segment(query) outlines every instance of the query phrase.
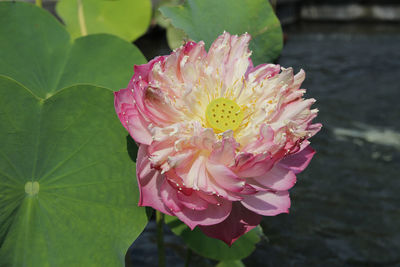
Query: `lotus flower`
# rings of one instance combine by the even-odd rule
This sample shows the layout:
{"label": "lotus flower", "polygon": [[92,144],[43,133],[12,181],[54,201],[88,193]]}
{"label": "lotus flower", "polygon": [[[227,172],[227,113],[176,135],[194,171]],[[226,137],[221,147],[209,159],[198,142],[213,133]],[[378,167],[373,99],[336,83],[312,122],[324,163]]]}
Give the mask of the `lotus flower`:
{"label": "lotus flower", "polygon": [[121,122],[139,146],[137,161],[137,178],[140,190],[139,206],[149,206],[166,214],[177,217],[192,229],[197,226],[208,236],[220,239],[230,245],[238,238],[259,224],[263,215],[270,216],[288,212],[290,205],[289,190],[296,182],[296,174],[305,169],[315,152],[310,146],[308,139],[320,130],[321,125],[310,123],[317,115],[318,109],[309,109],[316,100],[301,98],[306,91],[299,88],[305,77],[303,69],[295,76],[291,68],[282,68],[278,65],[264,64],[253,67],[248,46],[251,38],[249,34],[237,36],[225,32],[214,41],[207,54],[203,42],[189,42],[167,56],[157,57],[146,64],[134,67],[135,72],[127,88],[115,93],[115,108]]}

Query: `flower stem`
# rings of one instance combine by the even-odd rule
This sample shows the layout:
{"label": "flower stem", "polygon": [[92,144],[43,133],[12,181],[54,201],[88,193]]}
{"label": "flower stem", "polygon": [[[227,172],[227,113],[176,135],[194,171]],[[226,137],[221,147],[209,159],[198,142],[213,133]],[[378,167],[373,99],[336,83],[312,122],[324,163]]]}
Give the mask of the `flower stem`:
{"label": "flower stem", "polygon": [[159,211],[156,210],[156,216],[157,232],[157,236],[158,256],[158,266],[161,267],[165,267],[165,252],[163,232],[164,216],[164,214]]}
{"label": "flower stem", "polygon": [[36,0],[36,5],[41,8],[42,6],[42,0]]}
{"label": "flower stem", "polygon": [[82,36],[86,36],[87,34],[87,30],[85,20],[83,7],[82,0],[77,0],[78,10],[78,17],[80,28],[81,34]]}
{"label": "flower stem", "polygon": [[276,13],[277,4],[277,0],[271,0],[270,3],[271,1],[271,5],[275,13]]}
{"label": "flower stem", "polygon": [[185,265],[184,265],[185,267],[189,267],[190,261],[191,261],[192,251],[190,248],[187,248],[186,258],[185,261]]}

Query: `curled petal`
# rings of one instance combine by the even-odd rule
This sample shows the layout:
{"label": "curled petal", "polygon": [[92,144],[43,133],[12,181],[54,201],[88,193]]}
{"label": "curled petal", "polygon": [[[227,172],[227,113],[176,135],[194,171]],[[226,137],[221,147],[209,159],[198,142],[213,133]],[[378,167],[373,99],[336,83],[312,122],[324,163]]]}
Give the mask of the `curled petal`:
{"label": "curled petal", "polygon": [[132,91],[127,88],[114,93],[114,103],[117,114],[123,126],[125,127],[136,142],[148,145],[151,143],[152,139],[151,135],[148,129],[148,123],[145,119],[138,111],[136,107]]}
{"label": "curled petal", "polygon": [[266,216],[274,216],[281,213],[288,213],[290,206],[290,200],[288,191],[280,191],[276,192],[268,191],[266,192],[259,192],[253,195],[245,196],[241,202],[243,206],[252,211],[258,214]]}
{"label": "curled petal", "polygon": [[221,96],[223,96],[226,89],[231,87],[235,82],[243,77],[247,70],[249,65],[249,61],[248,59],[251,54],[248,48],[249,42],[252,37],[248,34],[244,34],[240,36],[231,35],[228,33],[224,33],[214,41],[209,50],[207,57],[208,67],[213,75],[218,75],[214,78],[222,81],[222,87]]}
{"label": "curled petal", "polygon": [[275,161],[268,153],[254,155],[250,153],[243,153],[239,154],[236,160],[235,169],[236,172],[239,177],[254,177],[259,176],[265,173],[270,170],[273,166]]}
{"label": "curled petal", "polygon": [[224,199],[220,199],[218,205],[208,205],[207,209],[203,210],[193,210],[185,207],[181,209],[181,211],[173,213],[176,216],[193,230],[197,225],[212,225],[220,223],[228,217],[231,211],[232,207],[232,202]]}
{"label": "curled petal", "polygon": [[147,83],[148,81],[149,83],[149,74],[153,67],[157,62],[163,61],[166,57],[164,56],[160,56],[153,59],[146,64],[140,65],[135,65],[134,68],[134,75],[132,78],[131,82],[138,79],[140,80],[141,79]]}
{"label": "curled petal", "polygon": [[235,156],[236,152],[235,151],[238,146],[238,145],[234,139],[234,138],[230,137],[228,138],[224,138],[221,142],[216,144],[213,151],[210,156],[210,160],[217,163],[222,164],[226,166],[231,166],[234,164],[235,160]]}
{"label": "curled petal", "polygon": [[246,73],[247,81],[250,83],[256,83],[264,81],[265,79],[269,79],[273,77],[279,73],[280,71],[280,65],[268,64],[261,64],[253,68],[249,68]]}
{"label": "curled petal", "polygon": [[242,191],[245,185],[245,184],[244,180],[239,178],[236,174],[227,167],[223,165],[219,164],[215,164],[210,162],[207,162],[207,170],[217,184],[223,188],[227,190],[233,192],[237,192],[235,193]]}
{"label": "curled petal", "polygon": [[274,141],[274,131],[272,127],[265,125],[267,124],[262,124],[260,128],[259,136],[256,141],[254,141],[246,145],[243,149],[243,151],[258,153],[266,151],[268,151],[275,145],[273,141]]}
{"label": "curled petal", "polygon": [[177,196],[178,191],[173,188],[167,180],[164,180],[164,181],[160,189],[160,194],[164,203],[173,214],[180,211],[184,208],[183,204],[180,201]]}
{"label": "curled petal", "polygon": [[294,186],[296,182],[296,176],[292,170],[285,167],[278,163],[269,171],[263,175],[253,178],[253,180],[257,182],[259,184],[267,188],[279,191],[282,191],[287,190]]}
{"label": "curled petal", "polygon": [[179,191],[177,192],[177,196],[181,203],[186,207],[190,209],[199,211],[201,210],[205,210],[208,206],[208,202],[202,198],[194,191],[189,195],[187,195]]}
{"label": "curled petal", "polygon": [[293,154],[286,157],[280,162],[281,165],[291,170],[296,174],[301,172],[307,167],[315,153],[315,151],[311,146],[307,146],[296,154]]}
{"label": "curled petal", "polygon": [[234,202],[232,205],[232,210],[228,218],[227,218],[222,222],[218,224],[207,226],[200,225],[200,228],[204,234],[213,238],[217,238],[223,241],[230,246],[240,237],[255,227],[260,223],[262,217],[259,215],[247,209],[238,202]]}
{"label": "curled petal", "polygon": [[139,206],[148,206],[167,214],[172,215],[169,211],[168,207],[164,203],[161,197],[161,187],[164,181],[164,177],[160,173],[158,170],[153,169],[147,155],[147,146],[140,144],[137,159],[137,164],[136,169],[139,188],[140,194]]}

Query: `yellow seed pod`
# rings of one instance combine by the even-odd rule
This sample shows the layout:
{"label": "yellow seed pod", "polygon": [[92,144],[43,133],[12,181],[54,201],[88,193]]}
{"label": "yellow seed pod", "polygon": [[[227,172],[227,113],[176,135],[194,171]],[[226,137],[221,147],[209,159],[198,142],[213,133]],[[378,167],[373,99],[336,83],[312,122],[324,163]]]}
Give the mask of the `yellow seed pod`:
{"label": "yellow seed pod", "polygon": [[237,103],[231,100],[224,98],[218,98],[211,101],[208,105],[206,109],[206,119],[209,125],[217,132],[223,132],[227,130],[233,130],[233,131],[237,129],[241,123],[243,119],[243,113],[241,109]]}

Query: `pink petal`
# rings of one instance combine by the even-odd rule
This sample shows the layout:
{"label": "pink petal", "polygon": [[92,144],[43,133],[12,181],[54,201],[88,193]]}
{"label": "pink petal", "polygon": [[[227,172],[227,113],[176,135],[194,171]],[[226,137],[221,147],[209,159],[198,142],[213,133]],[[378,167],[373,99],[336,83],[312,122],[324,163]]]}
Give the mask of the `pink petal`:
{"label": "pink petal", "polygon": [[220,223],[228,217],[231,211],[232,207],[232,202],[227,200],[219,198],[219,204],[215,205],[208,205],[207,209],[199,211],[194,210],[184,207],[180,212],[175,212],[175,216],[176,216],[193,230],[197,225],[212,225]]}
{"label": "pink petal", "polygon": [[[211,175],[207,169],[206,165],[207,157],[200,155],[194,161],[190,169],[187,173],[178,173],[183,179],[185,182],[185,186],[196,189],[199,189],[205,193],[212,194],[219,196],[228,200],[234,201],[241,200],[241,197],[228,190],[224,189],[221,185],[217,183],[216,178]],[[229,179],[229,177],[222,177],[225,179]],[[235,183],[236,181],[232,182]],[[179,170],[182,171],[182,169]]]}
{"label": "pink petal", "polygon": [[275,161],[269,154],[260,154],[254,155],[250,153],[243,153],[239,154],[236,160],[236,164],[235,171],[239,177],[256,177],[262,175],[268,171],[272,168]]}
{"label": "pink petal", "polygon": [[277,163],[271,170],[263,175],[253,178],[256,182],[265,187],[279,191],[282,191],[287,190],[294,186],[296,182],[296,176],[293,171],[284,167],[279,163]]}
{"label": "pink petal", "polygon": [[138,109],[141,114],[154,124],[161,125],[169,124],[174,122],[179,118],[175,118],[180,114],[170,105],[170,100],[167,93],[156,87],[151,84],[151,79],[150,74],[154,67],[159,65],[166,60],[167,57],[157,57],[146,64],[138,66],[135,66],[135,74],[132,78],[127,88],[133,88],[134,92],[134,98]]}
{"label": "pink petal", "polygon": [[193,191],[192,194],[188,195],[185,194],[179,191],[178,190],[177,196],[181,203],[186,207],[190,209],[199,211],[201,210],[205,210],[208,206],[208,202],[206,201],[198,195],[196,191]]}
{"label": "pink petal", "polygon": [[142,79],[146,82],[148,82],[149,75],[155,63],[165,60],[166,56],[159,56],[146,63],[148,64],[136,65],[134,67],[134,75],[132,78],[131,82],[136,79]]}
{"label": "pink petal", "polygon": [[[250,185],[246,183],[242,191],[240,191],[240,194],[243,195],[243,194],[246,195],[252,195],[258,192],[258,190],[252,185]],[[246,182],[249,182],[250,179],[246,179]]]}
{"label": "pink petal", "polygon": [[114,103],[116,112],[122,124],[128,131],[132,137],[136,142],[144,144],[149,145],[152,141],[151,135],[147,127],[149,123],[143,117],[138,111],[134,102],[133,94],[131,90],[127,88],[114,93]]}
{"label": "pink petal", "polygon": [[281,160],[280,163],[283,167],[288,168],[294,172],[296,174],[301,172],[307,167],[316,151],[311,146],[307,146],[307,147],[298,152],[298,153],[290,155]]}
{"label": "pink petal", "polygon": [[210,160],[216,163],[222,164],[226,166],[232,166],[235,162],[235,151],[238,146],[234,138],[224,138],[221,142],[216,144],[216,147],[214,147],[213,151],[210,156]]}
{"label": "pink petal", "polygon": [[167,180],[164,180],[164,181],[160,189],[160,193],[162,200],[164,203],[172,213],[175,213],[181,211],[184,207],[182,203],[180,201],[177,196],[178,191],[173,188]]}
{"label": "pink petal", "polygon": [[269,79],[273,77],[279,73],[280,71],[280,65],[268,64],[261,64],[253,68],[249,68],[247,71],[246,75],[246,79],[248,82],[255,83],[261,82],[267,79]]}
{"label": "pink petal", "polygon": [[221,95],[223,95],[223,91],[230,87],[237,81],[241,79],[248,69],[250,52],[248,48],[249,42],[252,37],[248,34],[244,34],[240,36],[232,35],[226,32],[225,32],[216,39],[211,46],[207,55],[207,59],[208,65],[212,70],[215,80],[222,79],[222,87],[223,86]]}
{"label": "pink petal", "polygon": [[239,178],[236,174],[227,167],[223,165],[219,164],[215,164],[211,162],[207,162],[207,165],[206,163],[208,173],[212,176],[215,182],[220,186],[225,189],[229,191],[236,192],[240,192],[243,188],[245,184],[244,180]]}
{"label": "pink petal", "polygon": [[205,160],[206,160],[205,156],[199,156],[194,159],[194,160],[188,172],[185,176],[180,175],[184,177],[185,186],[196,189],[200,188],[204,191],[208,191],[208,178],[205,169]]}
{"label": "pink petal", "polygon": [[208,194],[204,193],[201,191],[197,191],[198,196],[202,198],[204,200],[211,204],[217,204],[219,203],[216,197],[217,196],[211,195],[213,194]]}
{"label": "pink petal", "polygon": [[241,202],[245,207],[252,211],[258,214],[266,216],[274,216],[281,213],[288,213],[290,206],[290,200],[288,191],[268,192],[259,192],[256,194],[243,197],[245,198]]}
{"label": "pink petal", "polygon": [[159,171],[151,168],[151,165],[147,155],[147,146],[140,144],[137,159],[136,167],[138,186],[139,184],[140,195],[139,206],[148,206],[160,211],[166,214],[172,215],[167,207],[162,200],[160,193],[161,187],[164,181],[164,177],[160,173]]}
{"label": "pink petal", "polygon": [[271,127],[264,123],[264,124],[261,125],[260,130],[259,138],[257,140],[246,145],[242,150],[243,151],[255,153],[260,153],[265,151],[269,151],[270,149],[274,144],[274,131]]}
{"label": "pink petal", "polygon": [[300,100],[296,101],[290,103],[283,108],[282,107],[281,111],[274,119],[275,122],[270,125],[275,129],[277,129],[285,126],[285,122],[288,121],[292,121],[301,124],[306,120],[307,120],[307,117],[312,115],[310,111],[309,110],[311,105],[315,103],[317,101],[314,99],[308,99],[304,100],[298,99]]}
{"label": "pink petal", "polygon": [[249,210],[244,207],[238,202],[233,202],[232,210],[228,218],[222,222],[218,224],[207,226],[199,226],[203,233],[210,237],[219,239],[223,241],[230,246],[240,237],[255,227],[261,222],[262,216],[259,215]]}
{"label": "pink petal", "polygon": [[294,81],[292,87],[294,89],[299,89],[302,83],[305,79],[305,73],[303,69],[301,69],[294,77]]}

